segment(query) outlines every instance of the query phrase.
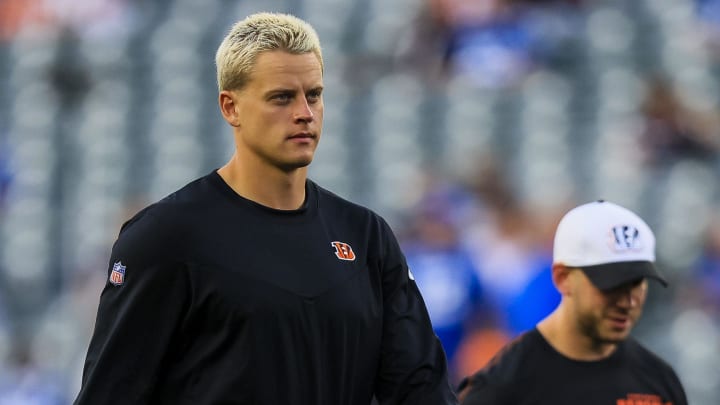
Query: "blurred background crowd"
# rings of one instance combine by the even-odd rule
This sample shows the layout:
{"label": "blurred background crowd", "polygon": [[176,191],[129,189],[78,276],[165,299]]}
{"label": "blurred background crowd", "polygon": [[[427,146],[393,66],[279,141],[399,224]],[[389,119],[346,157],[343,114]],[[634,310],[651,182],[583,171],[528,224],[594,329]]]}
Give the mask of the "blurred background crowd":
{"label": "blurred background crowd", "polygon": [[122,222],[140,208],[225,163],[231,153],[232,135],[218,112],[213,57],[218,44],[233,22],[257,10],[291,12],[312,23],[323,41],[325,62],[325,129],[310,175],[324,187],[383,214],[397,232],[449,358],[455,381],[482,366],[498,347],[548,314],[559,300],[549,276],[553,229],[567,208],[601,197],[639,212],[657,233],[659,266],[672,283],[668,290],[652,284],[646,313],[633,334],[675,366],[693,405],[717,405],[720,401],[720,126],[720,0],[0,0],[0,405],[69,404],[76,393],[101,289],[106,279],[109,250]]}

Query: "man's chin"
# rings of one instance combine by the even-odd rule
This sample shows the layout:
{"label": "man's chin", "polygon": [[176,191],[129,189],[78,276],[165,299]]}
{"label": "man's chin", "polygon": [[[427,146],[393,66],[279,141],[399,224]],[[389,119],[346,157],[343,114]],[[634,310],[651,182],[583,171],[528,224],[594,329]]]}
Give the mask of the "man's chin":
{"label": "man's chin", "polygon": [[298,159],[294,161],[285,163],[280,165],[281,169],[286,172],[291,172],[300,169],[308,167],[312,161],[312,158],[306,158],[302,159]]}
{"label": "man's chin", "polygon": [[627,339],[629,335],[629,330],[625,330],[621,331],[614,331],[606,332],[602,334],[601,339],[604,343],[617,344]]}

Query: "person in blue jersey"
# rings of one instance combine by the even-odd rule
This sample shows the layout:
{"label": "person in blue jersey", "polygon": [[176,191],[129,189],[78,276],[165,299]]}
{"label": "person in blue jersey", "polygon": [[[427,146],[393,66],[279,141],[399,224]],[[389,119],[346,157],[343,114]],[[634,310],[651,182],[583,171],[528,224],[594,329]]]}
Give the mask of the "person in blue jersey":
{"label": "person in blue jersey", "polygon": [[437,405],[458,403],[448,377],[445,354],[433,330],[423,299],[410,274],[397,240],[385,220],[370,210],[343,199],[309,180],[307,171],[321,137],[324,106],[323,60],[317,34],[309,24],[291,15],[259,12],[236,23],[219,46],[216,57],[220,111],[234,133],[235,151],[227,164],[140,211],[122,226],[109,260],[108,279],[100,299],[95,329],[89,346],[76,405],[144,404],[367,405],[375,399],[380,404]]}
{"label": "person in blue jersey", "polygon": [[562,297],[556,309],[533,328],[510,342],[481,370],[460,382],[460,395],[462,405],[557,405],[561,404],[610,405],[630,404],[687,405],[687,398],[682,383],[671,366],[632,337],[630,333],[641,315],[648,291],[648,278],[667,284],[655,267],[655,238],[648,224],[632,211],[611,202],[597,201],[575,207],[562,218],[556,230],[553,251],[552,280]]}
{"label": "person in blue jersey", "polygon": [[459,348],[464,339],[477,327],[485,309],[489,309],[483,302],[483,290],[472,260],[461,240],[461,221],[466,217],[464,206],[470,203],[470,196],[458,187],[445,184],[433,184],[411,210],[406,231],[400,241],[411,272],[423,295],[435,332],[443,345],[450,369],[451,381],[459,383],[458,363],[456,357]]}

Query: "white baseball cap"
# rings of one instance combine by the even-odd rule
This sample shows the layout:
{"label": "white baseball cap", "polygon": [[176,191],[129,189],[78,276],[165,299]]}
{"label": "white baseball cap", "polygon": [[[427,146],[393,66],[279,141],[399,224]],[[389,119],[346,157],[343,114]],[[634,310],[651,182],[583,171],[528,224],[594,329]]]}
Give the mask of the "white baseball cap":
{"label": "white baseball cap", "polygon": [[601,200],[574,207],[559,222],[554,239],[553,262],[567,267],[580,268],[598,289],[607,290],[628,282],[646,277],[659,281],[663,286],[667,286],[667,281],[655,269],[655,237],[647,223],[630,210],[613,203]]}

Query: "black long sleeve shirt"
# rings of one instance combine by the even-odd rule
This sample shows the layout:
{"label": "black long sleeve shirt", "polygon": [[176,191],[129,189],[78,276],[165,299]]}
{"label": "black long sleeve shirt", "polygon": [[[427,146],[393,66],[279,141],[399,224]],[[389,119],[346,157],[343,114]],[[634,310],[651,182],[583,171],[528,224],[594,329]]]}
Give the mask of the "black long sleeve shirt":
{"label": "black long sleeve shirt", "polygon": [[381,404],[457,404],[448,379],[444,352],[432,329],[425,306],[390,227],[374,212],[347,201],[307,181],[305,206],[293,211],[274,210],[238,196],[215,171],[145,209],[123,225],[109,261],[108,280],[101,296],[95,329],[86,358],[81,389],[75,405],[148,404],[198,405],[249,404],[368,405],[374,394]]}

